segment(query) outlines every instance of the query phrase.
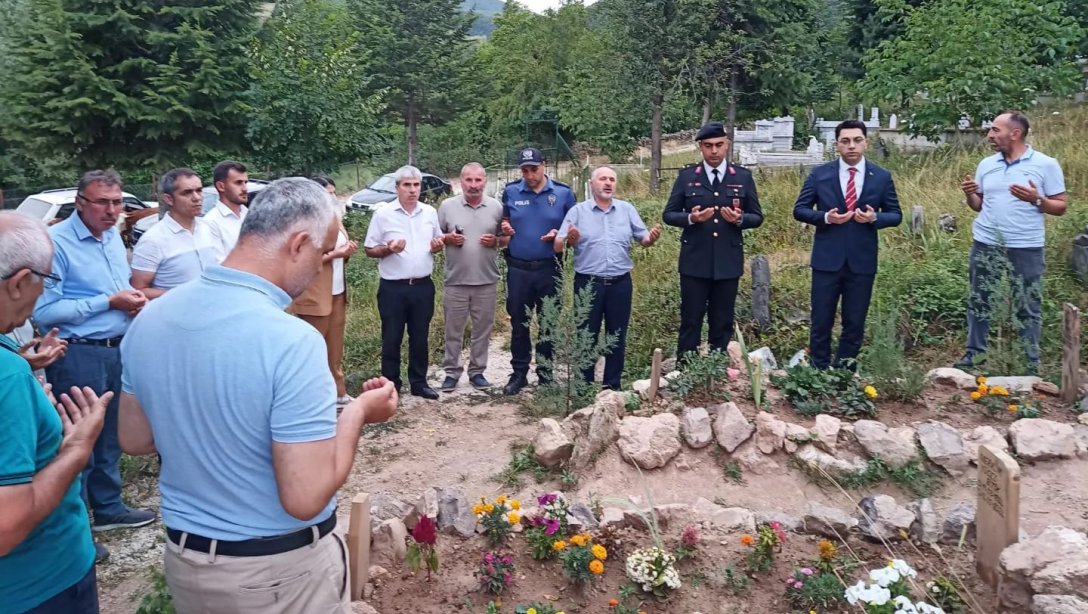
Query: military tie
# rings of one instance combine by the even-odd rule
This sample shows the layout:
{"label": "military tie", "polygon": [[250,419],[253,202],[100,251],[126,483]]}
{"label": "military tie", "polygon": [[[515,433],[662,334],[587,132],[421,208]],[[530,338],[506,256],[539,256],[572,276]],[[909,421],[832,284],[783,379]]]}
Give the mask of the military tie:
{"label": "military tie", "polygon": [[717,190],[720,186],[720,176],[719,178],[720,171],[716,168],[712,170],[713,175],[712,188]]}
{"label": "military tie", "polygon": [[857,198],[855,178],[857,171],[857,167],[848,167],[849,176],[846,188],[845,200],[847,212],[855,210],[857,202]]}

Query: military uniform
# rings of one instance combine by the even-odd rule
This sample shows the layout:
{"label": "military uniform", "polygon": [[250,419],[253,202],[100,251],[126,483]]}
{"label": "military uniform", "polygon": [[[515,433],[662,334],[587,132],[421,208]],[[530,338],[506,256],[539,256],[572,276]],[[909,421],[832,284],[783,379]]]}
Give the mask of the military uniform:
{"label": "military uniform", "polygon": [[[715,183],[708,163],[702,162],[681,168],[663,213],[663,223],[682,228],[679,262],[681,300],[681,312],[677,356],[697,350],[700,341],[703,318],[708,319],[708,342],[711,350],[725,350],[733,329],[734,309],[739,279],[743,274],[744,264],[742,229],[759,227],[762,223],[763,217],[751,171],[724,161],[719,169],[719,181]],[[695,206],[715,209],[715,215],[701,223],[691,221],[690,214]],[[721,213],[724,208],[738,209],[743,212],[739,224],[726,221]]]}

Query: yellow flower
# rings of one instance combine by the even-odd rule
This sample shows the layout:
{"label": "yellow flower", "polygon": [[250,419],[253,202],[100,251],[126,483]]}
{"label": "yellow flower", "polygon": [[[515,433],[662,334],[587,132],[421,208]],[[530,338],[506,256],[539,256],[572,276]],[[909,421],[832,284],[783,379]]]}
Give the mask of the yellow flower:
{"label": "yellow flower", "polygon": [[507,518],[510,524],[516,524],[520,522],[520,515],[516,512],[508,512]]}
{"label": "yellow flower", "polygon": [[607,556],[607,551],[605,547],[598,544],[592,546],[591,550],[595,558],[602,561],[606,560]]}
{"label": "yellow flower", "polygon": [[996,386],[991,390],[991,394],[1002,396],[1008,396],[1008,390],[1000,386]]}
{"label": "yellow flower", "polygon": [[877,398],[878,394],[876,388],[868,384],[864,389],[865,394],[871,399]]}
{"label": "yellow flower", "polygon": [[836,556],[837,550],[836,546],[830,540],[825,539],[818,542],[819,555],[820,559],[826,561],[832,560]]}
{"label": "yellow flower", "polygon": [[586,542],[585,538],[581,535],[575,535],[570,537],[570,542],[574,545],[579,547],[584,546]]}
{"label": "yellow flower", "polygon": [[590,571],[595,575],[599,575],[604,573],[604,567],[603,563],[599,560],[594,560],[590,561],[588,566]]}
{"label": "yellow flower", "polygon": [[489,514],[494,511],[494,505],[489,503],[483,506],[483,509],[485,513]]}
{"label": "yellow flower", "polygon": [[501,495],[497,497],[495,502],[500,505],[506,502],[506,497],[503,495]]}
{"label": "yellow flower", "polygon": [[810,614],[819,614],[814,610],[810,610],[809,613]]}
{"label": "yellow flower", "polygon": [[980,392],[976,391],[970,394],[972,401],[977,401],[981,398],[982,394]]}
{"label": "yellow flower", "polygon": [[476,515],[480,515],[484,513],[484,505],[482,504],[475,504],[472,509],[473,513]]}
{"label": "yellow flower", "polygon": [[981,385],[986,384],[987,378],[983,376],[978,376],[976,379],[977,383]]}
{"label": "yellow flower", "polygon": [[978,392],[983,395],[987,394],[989,391],[989,387],[985,384],[980,384],[977,389]]}
{"label": "yellow flower", "polygon": [[1009,412],[1015,412],[1019,409],[1018,405],[1014,404],[1010,404],[1007,408]]}
{"label": "yellow flower", "polygon": [[566,547],[566,542],[559,540],[552,543],[552,549],[558,552],[564,550]]}
{"label": "yellow flower", "polygon": [[510,505],[511,509],[516,510],[520,510],[521,505],[519,500],[514,499],[510,501]]}
{"label": "yellow flower", "polygon": [[537,614],[537,610],[534,608],[531,607],[526,610],[526,614]]}

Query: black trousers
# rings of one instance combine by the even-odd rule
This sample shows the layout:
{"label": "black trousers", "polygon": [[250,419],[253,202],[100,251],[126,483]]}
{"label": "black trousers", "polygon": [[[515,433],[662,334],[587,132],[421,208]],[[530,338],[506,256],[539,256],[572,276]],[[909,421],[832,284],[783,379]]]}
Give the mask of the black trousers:
{"label": "black trousers", "polygon": [[[507,274],[507,310],[511,320],[511,364],[514,374],[524,376],[528,373],[533,351],[529,327],[531,309],[540,315],[543,299],[557,294],[559,290],[559,271],[557,262],[537,269],[526,269],[509,266]],[[540,358],[552,358],[552,344],[538,342],[535,347],[537,359],[537,374],[547,377],[549,372],[540,365]]]}
{"label": "black trousers", "polygon": [[[812,366],[823,369],[832,366],[836,368],[844,367],[854,369],[854,363],[864,339],[864,331],[875,275],[852,273],[845,264],[838,272],[813,270],[811,292],[811,320],[809,346],[810,359]],[[831,337],[836,313],[841,299],[842,331],[835,359],[831,361]]]}
{"label": "black trousers", "polygon": [[[594,293],[592,304],[586,321],[583,326],[593,334],[593,339],[596,344],[603,321],[606,333],[616,335],[616,342],[605,356],[605,367],[603,375],[603,387],[619,390],[624,367],[626,335],[630,319],[633,288],[631,278],[629,274],[610,282],[577,273],[574,283],[575,293],[580,292],[585,286],[591,286]],[[592,383],[594,378],[594,367],[582,371],[585,381]]]}
{"label": "black trousers", "polygon": [[677,356],[682,357],[685,353],[697,351],[701,339],[704,316],[708,324],[708,343],[711,350],[719,350],[724,352],[731,338],[734,326],[734,312],[739,278],[715,280],[684,275],[680,275],[681,311]]}
{"label": "black trousers", "polygon": [[407,330],[409,347],[408,368],[408,378],[411,390],[426,386],[426,372],[428,364],[428,345],[429,325],[434,312],[435,288],[430,278],[414,285],[410,285],[382,279],[379,285],[377,300],[381,324],[382,348],[381,367],[382,375],[393,382],[398,390],[402,383],[400,376],[401,347],[405,331]]}

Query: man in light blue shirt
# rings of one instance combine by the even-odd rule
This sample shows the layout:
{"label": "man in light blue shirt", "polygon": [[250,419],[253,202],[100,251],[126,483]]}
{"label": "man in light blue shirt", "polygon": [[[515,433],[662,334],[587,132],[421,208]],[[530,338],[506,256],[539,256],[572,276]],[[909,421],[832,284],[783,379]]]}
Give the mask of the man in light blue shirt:
{"label": "man in light blue shirt", "polygon": [[989,131],[988,142],[997,153],[981,161],[973,178],[969,176],[961,184],[968,206],[979,214],[973,224],[973,241],[969,263],[970,296],[968,308],[968,333],[966,353],[955,366],[968,369],[980,364],[986,351],[990,320],[995,308],[990,297],[1006,268],[1010,269],[1014,299],[1018,304],[1016,317],[1019,322],[1030,374],[1038,371],[1041,328],[1042,278],[1045,266],[1044,247],[1045,215],[1062,216],[1068,207],[1063,171],[1055,159],[1036,151],[1025,142],[1029,129],[1028,118],[1015,110],[998,115]]}
{"label": "man in light blue shirt", "polygon": [[[613,198],[617,175],[611,167],[603,166],[593,171],[590,183],[592,198],[574,206],[566,215],[553,244],[555,253],[561,253],[567,245],[574,246],[575,293],[590,285],[593,292],[593,302],[584,327],[591,331],[596,342],[603,320],[607,334],[615,335],[616,342],[606,355],[603,388],[620,389],[624,363],[626,333],[630,318],[633,291],[630,272],[633,268],[630,251],[632,241],[636,240],[645,247],[651,247],[660,236],[660,224],[648,231],[634,206],[628,202]],[[583,376],[588,383],[594,380],[594,369],[583,370]]]}
{"label": "man in light blue shirt", "polygon": [[[59,337],[68,341],[67,354],[46,369],[47,377],[56,390],[67,390],[73,386],[88,386],[99,396],[111,391],[116,395],[108,408],[105,423],[83,476],[85,495],[94,515],[92,530],[97,531],[144,526],[154,521],[154,512],[130,509],[121,501],[121,478],[118,464],[121,452],[117,439],[117,422],[121,375],[119,344],[133,317],[147,302],[147,298],[129,284],[131,273],[124,244],[115,226],[123,209],[121,178],[113,171],[90,171],[81,178],[77,186],[76,213],[49,229],[55,247],[52,269],[61,281],[45,291],[36,304],[33,318],[42,329],[59,328]],[[103,548],[99,547],[99,558],[106,556]]]}
{"label": "man in light blue shirt", "polygon": [[254,198],[235,247],[221,266],[208,267],[197,280],[176,287],[151,303],[133,323],[121,346],[124,369],[120,439],[128,454],[161,453],[160,489],[163,520],[167,528],[165,574],[177,612],[350,612],[343,544],[335,532],[335,493],[348,477],[364,422],[384,421],[396,410],[397,396],[392,384],[383,378],[369,381],[337,419],[335,385],[327,363],[324,339],[313,326],[284,312],[291,300],[309,287],[320,270],[324,254],[334,249],[338,233],[333,200],[319,184],[303,177],[276,180]]}

